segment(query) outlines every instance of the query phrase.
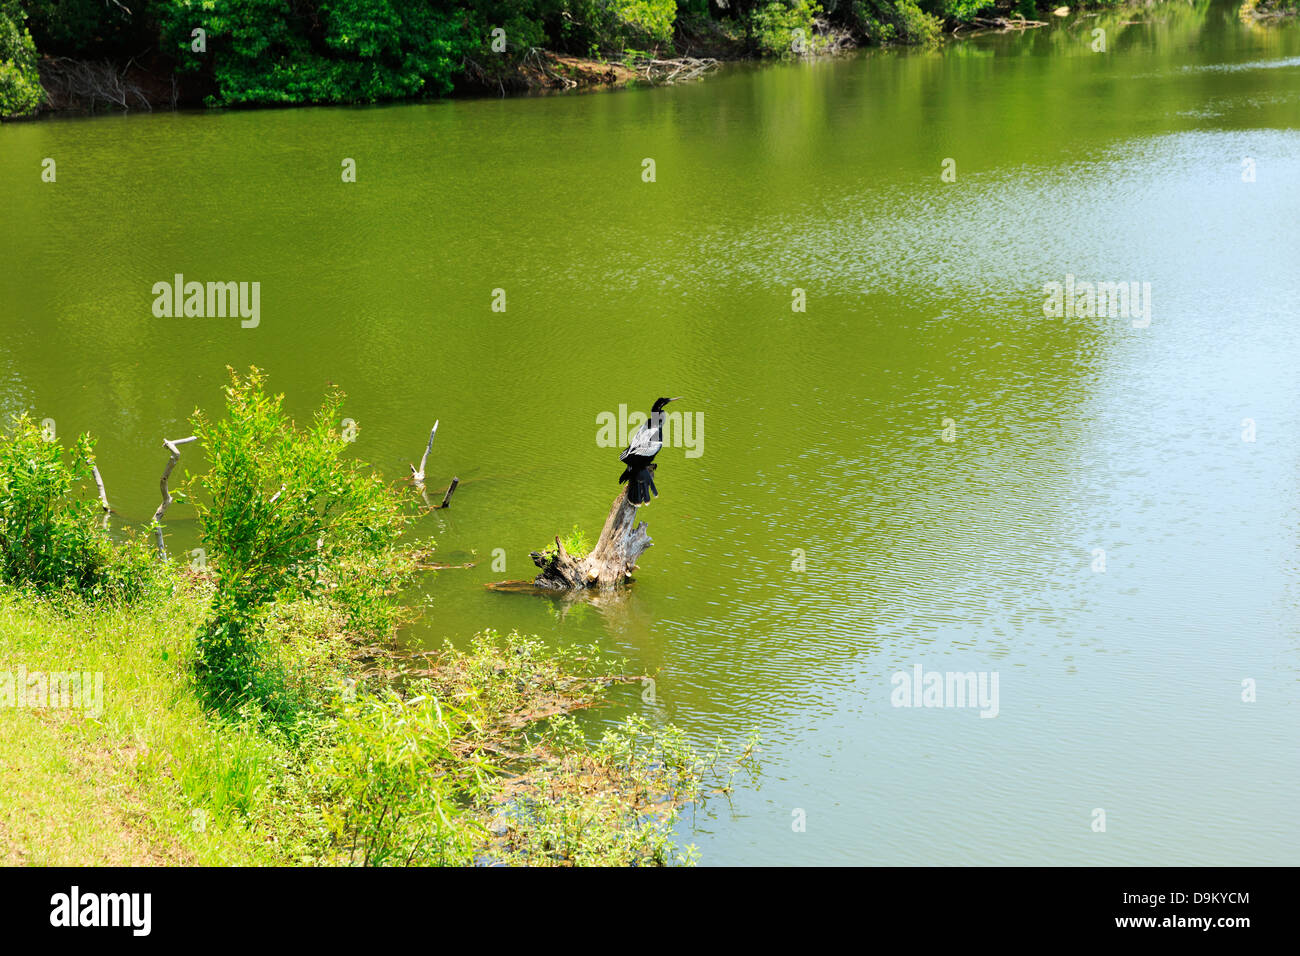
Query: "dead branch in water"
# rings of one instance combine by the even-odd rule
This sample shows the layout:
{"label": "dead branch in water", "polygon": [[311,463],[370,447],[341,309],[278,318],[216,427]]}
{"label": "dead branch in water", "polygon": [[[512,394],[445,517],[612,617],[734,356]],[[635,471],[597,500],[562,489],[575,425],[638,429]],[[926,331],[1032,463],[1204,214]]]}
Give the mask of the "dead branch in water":
{"label": "dead branch in water", "polygon": [[171,455],[160,480],[160,487],[162,495],[162,500],[153,517],[155,523],[160,521],[168,507],[174,500],[169,490],[168,481],[171,473],[179,459],[181,453],[179,446],[193,442],[197,440],[196,435],[172,441],[164,439],[164,446],[170,451]]}
{"label": "dead branch in water", "polygon": [[[1013,18],[998,17],[990,18],[977,17],[972,19],[971,23],[983,29],[969,35],[977,35],[992,32],[1022,31],[1028,29],[1041,27],[1050,25],[1048,21],[1029,20],[1020,15]],[[954,37],[960,33],[961,26],[953,31]]]}
{"label": "dead branch in water", "polygon": [[830,21],[823,18],[818,18],[813,20],[816,51],[824,55],[838,55],[856,48],[857,43],[851,32],[833,26]]}
{"label": "dead branch in water", "polygon": [[126,76],[132,65],[128,64],[120,70],[109,61],[90,61],[64,57],[46,57],[39,61],[40,81],[50,101],[65,107],[81,108],[93,111],[97,105],[108,104],[128,111],[135,104],[151,112],[152,108],[144,89]]}
{"label": "dead branch in water", "polygon": [[425,478],[425,467],[440,423],[437,419],[430,433],[426,448],[418,469],[412,463],[410,466],[412,476],[412,480],[418,484],[423,482]]}
{"label": "dead branch in water", "polygon": [[99,471],[96,465],[92,465],[92,475],[97,487],[102,509],[106,515],[111,510],[106,495],[105,486]]}
{"label": "dead branch in water", "polygon": [[444,509],[448,508],[452,496],[456,490],[459,483],[459,477],[454,477],[447,489],[443,500],[439,507],[440,509]]}
{"label": "dead branch in water", "polygon": [[719,61],[713,58],[680,57],[669,59],[649,59],[636,62],[635,67],[638,74],[648,81],[658,84],[669,84],[695,80],[717,68]]}

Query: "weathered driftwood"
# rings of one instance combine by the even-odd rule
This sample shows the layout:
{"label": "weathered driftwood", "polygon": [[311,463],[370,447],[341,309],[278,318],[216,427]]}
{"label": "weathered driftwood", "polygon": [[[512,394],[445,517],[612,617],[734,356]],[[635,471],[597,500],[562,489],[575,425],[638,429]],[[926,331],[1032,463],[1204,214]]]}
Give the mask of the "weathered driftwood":
{"label": "weathered driftwood", "polygon": [[459,477],[454,477],[447,489],[443,500],[439,507],[443,509],[448,508],[452,497],[459,483]]}
{"label": "weathered driftwood", "polygon": [[432,427],[425,451],[418,468],[413,464],[410,465],[411,475],[413,481],[418,484],[422,484],[425,479],[425,468],[436,434],[439,425],[439,421],[435,421],[435,425]]}
{"label": "weathered driftwood", "polygon": [[[160,480],[160,488],[162,495],[162,500],[153,517],[153,522],[159,522],[174,499],[170,493],[168,486],[168,481],[171,473],[179,459],[181,453],[179,446],[193,442],[197,440],[196,435],[171,441],[164,439],[164,446],[170,451],[171,455]],[[161,536],[159,542],[161,548]]]}
{"label": "weathered driftwood", "polygon": [[102,509],[106,515],[111,509],[106,494],[105,486],[99,471],[96,465],[92,465],[92,475],[97,487]]}
{"label": "weathered driftwood", "polygon": [[[1049,25],[1047,21],[1029,20],[1017,13],[1013,18],[998,17],[990,18],[974,18],[970,22],[973,26],[964,24],[954,29],[953,36],[961,35],[969,37],[996,32],[1022,31]],[[961,34],[962,29],[975,31]]]}
{"label": "weathered driftwood", "polygon": [[533,552],[530,556],[541,571],[533,581],[533,587],[552,590],[611,589],[630,579],[640,555],[652,545],[644,522],[636,523],[637,507],[627,500],[626,492],[621,492],[612,505],[599,539],[590,553],[580,559],[568,553],[557,535],[555,551]]}
{"label": "weathered driftwood", "polygon": [[635,65],[637,72],[650,82],[661,84],[669,84],[692,81],[716,69],[719,61],[712,58],[681,57],[670,59],[657,59],[653,58],[637,61]]}

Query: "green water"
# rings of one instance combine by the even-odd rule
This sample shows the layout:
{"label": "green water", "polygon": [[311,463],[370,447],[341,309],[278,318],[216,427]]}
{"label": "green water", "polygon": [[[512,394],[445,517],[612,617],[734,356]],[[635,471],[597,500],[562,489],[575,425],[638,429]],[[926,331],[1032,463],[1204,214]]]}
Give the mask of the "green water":
{"label": "green water", "polygon": [[[421,521],[447,563],[478,562],[421,581],[422,620],[405,637],[431,646],[488,627],[536,632],[557,643],[597,643],[657,677],[653,703],[628,686],[592,725],[635,711],[735,745],[756,729],[765,742],[761,778],[682,821],[706,863],[1288,863],[1300,847],[1293,814],[1300,719],[1300,428],[1297,225],[1300,202],[1300,26],[1244,27],[1228,6],[1196,3],[1119,16],[950,44],[940,53],[874,51],[834,61],[733,68],[694,86],[588,95],[384,107],[61,119],[0,128],[0,414],[29,409],[66,435],[91,430],[119,524],[143,524],[157,504],[162,440],[188,434],[188,412],[216,406],[226,366],[261,365],[303,414],[330,380],[347,391],[359,455],[398,479],[442,421],[428,469],[431,495],[461,477],[453,506]],[[671,447],[660,456],[659,499],[644,512],[654,543],[627,598],[592,606],[486,591],[485,582],[531,576],[527,552],[578,523],[595,535],[617,488],[618,450],[597,444],[597,416],[626,404],[642,411],[661,394],[704,423],[699,456]],[[152,285],[179,272],[188,279],[261,282],[260,320],[154,317]],[[892,674],[923,671],[997,673],[999,710],[891,707]],[[1151,321],[1043,314],[1045,282],[1150,282]],[[168,513],[168,548],[177,556],[196,545],[191,511]],[[1108,53],[1089,49],[1096,24],[1108,29]],[[341,183],[342,158],[356,159],[358,182]],[[57,183],[40,181],[43,158],[57,160]],[[806,290],[807,312],[791,311],[793,288]],[[491,311],[493,289],[506,290],[506,312]]]}

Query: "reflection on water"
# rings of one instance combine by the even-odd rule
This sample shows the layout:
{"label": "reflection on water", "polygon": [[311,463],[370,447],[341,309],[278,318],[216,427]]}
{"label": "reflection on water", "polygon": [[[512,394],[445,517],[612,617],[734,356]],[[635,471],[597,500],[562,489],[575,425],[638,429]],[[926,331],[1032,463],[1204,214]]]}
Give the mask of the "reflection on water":
{"label": "reflection on water", "polygon": [[[1097,17],[1113,33],[1106,56],[1091,54],[1083,27],[979,37],[935,53],[875,51],[833,62],[735,69],[695,86],[597,96],[33,123],[0,129],[0,187],[9,216],[0,292],[0,412],[29,408],[96,436],[109,496],[129,524],[152,514],[165,451],[194,406],[215,406],[226,365],[260,364],[303,414],[329,380],[345,388],[361,456],[401,479],[441,421],[426,471],[430,499],[461,478],[452,506],[420,520],[448,569],[426,577],[411,598],[423,613],[406,638],[429,647],[489,626],[606,648],[657,679],[653,702],[629,685],[587,721],[617,721],[628,707],[679,723],[701,742],[763,734],[765,771],[758,786],[694,816],[705,863],[1254,863],[1291,861],[1300,846],[1286,816],[1300,777],[1294,758],[1300,679],[1296,589],[1300,407],[1290,380],[1300,357],[1295,224],[1300,207],[1300,28],[1242,26],[1224,4],[1153,7],[1136,27]],[[683,395],[708,426],[704,455],[665,450],[645,518],[654,541],[631,594],[588,603],[491,592],[485,583],[531,575],[528,553],[578,524],[594,536],[617,489],[618,453],[597,443],[598,417],[663,395]],[[174,274],[262,282],[261,325],[152,318],[150,287]],[[1152,284],[1152,324],[1137,330],[1125,318],[1044,317],[1044,284],[1065,279]],[[1001,712],[890,706],[891,675],[924,671],[998,673]],[[167,513],[170,552],[195,546],[191,514],[180,504]],[[60,157],[57,190],[33,174],[43,156]],[[338,184],[338,157],[357,158],[358,183]],[[656,159],[658,182],[640,181],[644,157]],[[1090,830],[1094,808],[1107,810],[1107,833]],[[489,311],[496,288],[507,290],[507,313]],[[793,288],[807,293],[807,312],[791,312]],[[1241,702],[1245,679],[1257,683],[1258,702]]]}

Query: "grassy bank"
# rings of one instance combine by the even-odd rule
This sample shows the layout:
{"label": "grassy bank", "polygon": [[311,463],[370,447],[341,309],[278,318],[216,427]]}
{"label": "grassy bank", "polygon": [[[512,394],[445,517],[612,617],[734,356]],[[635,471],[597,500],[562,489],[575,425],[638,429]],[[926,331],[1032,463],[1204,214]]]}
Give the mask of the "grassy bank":
{"label": "grassy bank", "polygon": [[199,570],[169,562],[136,539],[114,540],[104,528],[94,490],[93,440],[82,435],[67,449],[22,416],[0,435],[0,767],[0,852],[5,862],[42,864],[629,865],[690,863],[694,853],[672,841],[677,808],[722,788],[753,758],[749,750],[728,764],[688,747],[680,731],[631,718],[591,739],[567,715],[603,701],[610,686],[639,679],[593,649],[555,648],[519,635],[478,634],[463,648],[411,656],[399,650],[394,635],[406,615],[398,595],[431,547],[406,541],[415,496],[347,456],[352,444],[338,432],[342,396],[332,391],[307,427],[297,427],[256,370],[233,378],[219,415],[193,415],[197,447],[206,465],[176,491],[196,512],[209,565]]}
{"label": "grassy bank", "polygon": [[[72,615],[6,589],[0,592],[0,670],[101,672],[106,678],[103,713],[95,719],[73,710],[0,706],[0,763],[5,769],[6,786],[0,790],[0,863],[54,865],[187,863],[192,864],[250,864],[276,860],[276,837],[254,838],[256,825],[246,811],[254,810],[274,748],[255,732],[206,719],[190,688],[185,663],[202,610],[200,600],[154,601],[131,610],[83,606]],[[210,810],[206,820],[194,810]]]}
{"label": "grassy bank", "polygon": [[[252,704],[224,715],[203,706],[195,681],[195,636],[209,611],[210,587],[189,577],[177,577],[173,592],[160,591],[127,607],[59,602],[0,588],[0,672],[27,675],[28,706],[11,705],[0,691],[0,761],[7,785],[0,792],[0,863],[43,865],[266,865],[430,864],[616,865],[690,863],[694,852],[671,839],[676,809],[714,789],[725,789],[748,754],[723,771],[715,754],[696,754],[673,728],[654,729],[634,719],[591,741],[561,716],[602,701],[608,686],[625,680],[619,661],[602,660],[589,651],[554,652],[520,636],[479,635],[468,650],[408,659],[351,644],[315,606],[291,607],[271,630],[276,662],[300,675],[303,695],[318,702],[286,723]],[[38,688],[38,674],[102,674],[101,706],[86,693],[80,706],[63,707]]]}

